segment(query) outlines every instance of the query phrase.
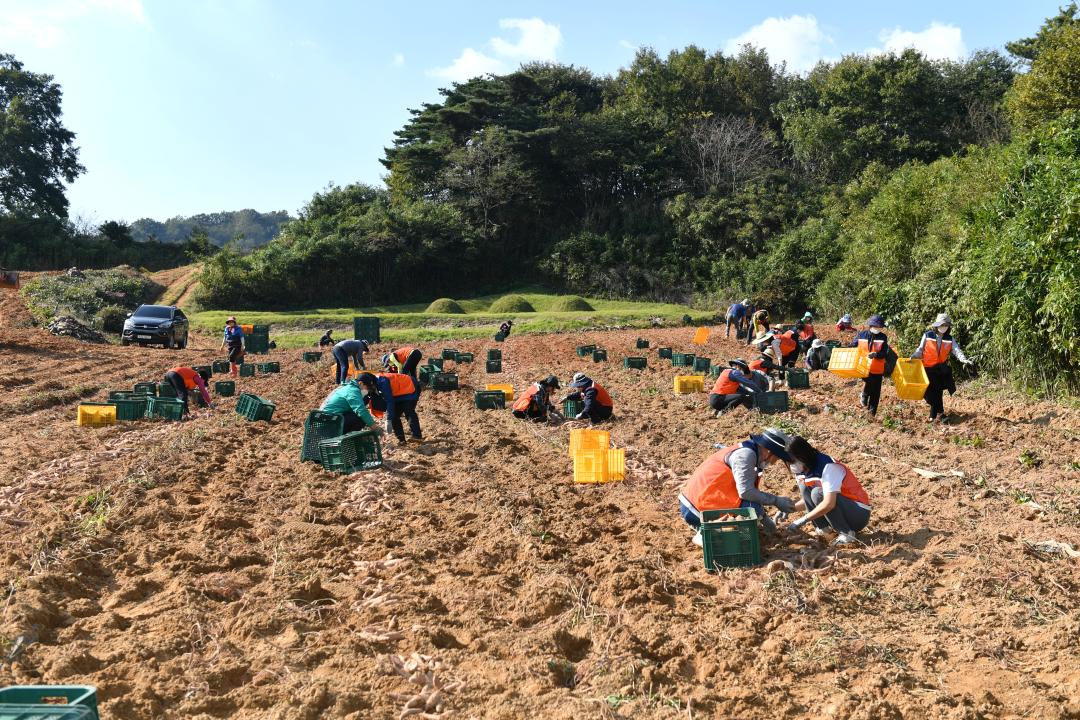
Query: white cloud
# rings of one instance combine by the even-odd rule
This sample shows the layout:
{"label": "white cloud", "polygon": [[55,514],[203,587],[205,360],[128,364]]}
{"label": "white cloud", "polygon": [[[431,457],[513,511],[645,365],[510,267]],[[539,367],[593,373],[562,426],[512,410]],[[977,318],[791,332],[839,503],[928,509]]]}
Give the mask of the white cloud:
{"label": "white cloud", "polygon": [[535,60],[552,61],[556,59],[557,50],[562,40],[561,32],[558,26],[546,22],[539,18],[520,19],[511,18],[499,20],[499,25],[503,30],[520,30],[520,36],[515,43],[501,37],[494,37],[487,44],[491,52],[484,52],[468,47],[448,66],[428,70],[429,75],[459,82],[484,74],[508,72],[517,63]]}
{"label": "white cloud", "polygon": [[[897,27],[891,30],[882,30],[879,34],[879,39],[884,45],[883,52],[900,53],[909,48],[914,48],[930,59],[947,59],[958,60],[967,56],[967,50],[960,28],[955,25],[932,22],[929,27],[920,32],[907,31]],[[874,48],[871,52],[882,52],[882,50]]]}
{"label": "white cloud", "polygon": [[632,50],[637,50],[639,46],[624,39],[620,39],[618,45],[622,48]]}
{"label": "white cloud", "polygon": [[405,65],[405,58],[404,54],[399,52],[394,55],[392,61],[392,65],[399,67]]}
{"label": "white cloud", "polygon": [[834,45],[834,40],[822,30],[814,16],[795,15],[785,18],[770,17],[738,36],[729,40],[725,47],[725,53],[736,54],[742,46],[748,44],[766,50],[772,64],[786,63],[789,69],[798,72],[804,72],[812,69],[817,62],[825,57],[826,49]]}
{"label": "white cloud", "polygon": [[28,38],[36,45],[42,48],[54,48],[61,42],[65,34],[65,26],[91,15],[110,15],[145,25],[149,23],[141,0],[16,0],[0,12],[0,39]]}

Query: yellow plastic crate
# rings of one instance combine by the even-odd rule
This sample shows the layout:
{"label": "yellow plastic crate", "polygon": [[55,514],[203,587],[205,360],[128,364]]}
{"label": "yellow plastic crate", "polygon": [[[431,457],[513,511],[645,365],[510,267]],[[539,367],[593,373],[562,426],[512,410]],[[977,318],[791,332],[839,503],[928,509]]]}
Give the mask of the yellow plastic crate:
{"label": "yellow plastic crate", "polygon": [[829,363],[829,372],[845,378],[864,378],[869,375],[870,361],[868,354],[860,352],[860,348],[834,348]]}
{"label": "yellow plastic crate", "polygon": [[500,391],[504,393],[505,399],[508,402],[514,400],[514,389],[512,385],[506,384],[487,384],[485,387],[486,391]]}
{"label": "yellow plastic crate", "polygon": [[607,450],[610,445],[610,432],[602,430],[577,429],[570,431],[570,446],[569,453],[571,457],[575,457],[579,452],[586,450]]}
{"label": "yellow plastic crate", "polygon": [[895,386],[899,399],[917,401],[922,399],[928,387],[928,378],[921,360],[899,359],[891,377]]}
{"label": "yellow plastic crate", "polygon": [[706,327],[697,327],[693,340],[693,344],[702,345],[707,344],[710,333],[710,329]]}
{"label": "yellow plastic crate", "polygon": [[115,405],[78,405],[77,425],[82,426],[99,427],[115,425],[117,421]]}
{"label": "yellow plastic crate", "polygon": [[574,483],[595,484],[621,480],[625,479],[625,449],[591,449],[580,451],[574,455]]}
{"label": "yellow plastic crate", "polygon": [[677,394],[689,394],[697,392],[703,392],[705,388],[705,377],[702,375],[690,375],[686,376],[674,376],[674,392]]}

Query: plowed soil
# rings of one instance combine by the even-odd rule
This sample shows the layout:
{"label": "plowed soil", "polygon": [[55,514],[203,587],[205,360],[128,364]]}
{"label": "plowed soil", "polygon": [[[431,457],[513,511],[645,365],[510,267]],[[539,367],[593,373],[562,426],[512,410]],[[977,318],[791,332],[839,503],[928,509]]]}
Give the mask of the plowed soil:
{"label": "plowed soil", "polygon": [[[176,364],[207,364],[220,357],[216,338],[201,338],[187,351],[88,346],[31,329],[14,293],[0,294],[0,579],[3,589],[0,684],[96,684],[104,718],[567,718],[597,717],[1080,718],[1080,564],[1045,541],[1080,546],[1080,418],[1077,411],[1016,396],[992,384],[965,384],[949,406],[956,423],[939,429],[925,424],[923,403],[898,403],[889,385],[877,421],[858,413],[855,382],[816,372],[811,389],[792,392],[793,410],[772,418],[740,409],[716,420],[705,411],[706,395],[674,396],[671,366],[655,354],[661,343],[692,352],[692,328],[512,337],[502,345],[505,373],[488,377],[482,361],[491,342],[460,342],[478,361],[459,368],[462,391],[422,395],[423,444],[385,441],[385,468],[341,477],[299,460],[303,420],[331,388],[329,363],[301,363],[299,351],[273,352],[282,373],[241,379],[240,387],[277,403],[272,422],[250,423],[234,413],[231,397],[184,423],[140,421],[97,430],[75,426],[76,402],[161,376]],[[838,550],[808,536],[763,538],[766,561],[788,560],[793,570],[757,568],[708,574],[676,507],[681,482],[719,443],[731,443],[776,422],[800,432],[855,470],[874,501],[873,517],[859,545]],[[627,450],[628,478],[602,486],[573,485],[567,428],[515,421],[508,412],[474,410],[471,391],[495,380],[525,384],[552,371],[565,379],[582,368],[606,384],[617,402],[612,441]],[[772,467],[762,480],[765,489],[793,497],[796,487],[786,468]],[[652,340],[647,371],[623,370],[638,334]],[[607,347],[612,361],[595,364],[578,359],[573,348],[586,342]],[[713,339],[702,354],[722,359],[746,352],[736,344]],[[942,473],[931,480],[912,468]]]}

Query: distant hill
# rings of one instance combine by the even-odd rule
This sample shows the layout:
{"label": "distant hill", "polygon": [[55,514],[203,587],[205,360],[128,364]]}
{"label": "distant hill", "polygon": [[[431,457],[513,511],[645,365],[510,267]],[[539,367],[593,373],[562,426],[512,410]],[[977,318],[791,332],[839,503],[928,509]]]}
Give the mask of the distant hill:
{"label": "distant hill", "polygon": [[165,243],[179,244],[187,240],[193,228],[199,227],[207,233],[212,243],[218,246],[223,246],[238,235],[243,236],[239,243],[243,249],[249,249],[266,244],[277,235],[282,224],[292,219],[286,211],[263,213],[250,209],[236,211],[194,215],[189,217],[174,217],[163,222],[148,218],[139,219],[131,224],[132,235],[136,241],[156,240]]}

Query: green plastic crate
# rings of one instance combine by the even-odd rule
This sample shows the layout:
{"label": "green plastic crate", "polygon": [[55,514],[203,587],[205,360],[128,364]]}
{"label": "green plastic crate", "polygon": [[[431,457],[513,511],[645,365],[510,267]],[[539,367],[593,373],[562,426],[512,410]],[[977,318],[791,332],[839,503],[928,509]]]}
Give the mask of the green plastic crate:
{"label": "green plastic crate", "polygon": [[197,366],[192,366],[193,371],[194,370],[202,376],[204,381],[209,381],[214,373],[212,365],[199,365]]}
{"label": "green plastic crate", "polygon": [[211,366],[214,374],[228,374],[231,370],[231,363],[227,360],[221,360],[217,361],[213,361]]}
{"label": "green plastic crate", "polygon": [[[721,568],[751,567],[761,564],[761,555],[758,531],[758,520],[756,510],[751,507],[724,510],[706,511],[702,513],[701,535],[703,543],[704,568],[711,573]],[[716,520],[715,518],[726,514],[738,515],[744,518],[737,520]]]}
{"label": "green plastic crate", "polygon": [[159,418],[172,421],[180,421],[183,417],[183,409],[184,405],[181,400],[174,398],[166,398],[147,396],[146,403],[145,417],[150,418]]}
{"label": "green plastic crate", "polygon": [[505,395],[502,391],[476,391],[474,394],[474,401],[476,408],[484,410],[495,409],[505,409],[506,406]]}
{"label": "green plastic crate", "polygon": [[649,349],[649,340],[641,338],[637,338],[635,345],[636,349]]}
{"label": "green plastic crate", "polygon": [[825,345],[831,348],[837,348],[842,347],[843,343],[837,340],[826,340]]}
{"label": "green plastic crate", "polygon": [[585,345],[576,347],[576,352],[579,357],[584,357],[589,355],[593,353],[596,349],[596,345]]}
{"label": "green plastic crate", "polygon": [[563,413],[566,418],[573,418],[580,413],[581,413],[584,408],[584,402],[581,400],[569,399],[563,402]]}
{"label": "green plastic crate", "polygon": [[647,366],[647,360],[645,357],[635,356],[625,357],[623,362],[624,368],[633,369],[645,369]]}
{"label": "green plastic crate", "polygon": [[472,363],[474,360],[474,353],[458,353],[456,360],[456,362],[461,363]]}
{"label": "green plastic crate", "polygon": [[255,377],[255,365],[250,363],[241,363],[239,366],[239,377]]}
{"label": "green plastic crate", "polygon": [[753,401],[753,408],[768,414],[788,411],[789,405],[788,391],[774,391],[772,392],[757,392],[752,395]]}
{"label": "green plastic crate", "polygon": [[265,335],[249,335],[245,337],[245,352],[251,354],[265,354],[269,352],[269,337]]}
{"label": "green plastic crate", "polygon": [[442,360],[448,360],[457,361],[458,351],[455,349],[444,348],[441,353]]}
{"label": "green plastic crate", "polygon": [[110,391],[108,395],[108,400],[111,401],[115,399],[125,399],[135,397],[135,393],[131,391]]}
{"label": "green plastic crate", "polygon": [[370,343],[381,343],[381,336],[380,338],[381,329],[380,318],[371,316],[365,317],[354,317],[353,323],[354,333],[354,339],[361,339],[366,340]]}
{"label": "green plastic crate", "polygon": [[810,377],[808,371],[800,369],[789,369],[786,373],[786,378],[787,386],[791,389],[806,389],[810,387]]}
{"label": "green plastic crate", "polygon": [[718,378],[726,368],[725,366],[712,364],[709,368],[709,376],[713,378]]}
{"label": "green plastic crate", "polygon": [[673,353],[671,358],[673,367],[693,367],[695,359],[695,355],[686,353]]}
{"label": "green plastic crate", "polygon": [[250,421],[270,421],[276,406],[272,403],[265,399],[250,393],[244,393],[239,396],[236,407],[236,412]]}
{"label": "green plastic crate", "polygon": [[669,347],[659,347],[658,350],[659,357],[663,359],[671,359],[673,355],[673,350]]}
{"label": "green plastic crate", "polygon": [[383,462],[379,437],[373,430],[368,429],[350,433],[319,442],[320,464],[327,470],[346,474],[381,467]]}
{"label": "green plastic crate", "polygon": [[280,373],[280,363],[275,361],[276,362],[268,362],[256,364],[256,367],[259,372],[266,373]]}
{"label": "green plastic crate", "polygon": [[429,384],[431,377],[436,371],[432,367],[426,365],[418,367],[418,380],[422,383]]}
{"label": "green plastic crate", "polygon": [[157,394],[157,384],[152,382],[142,382],[134,384],[133,393],[138,394],[156,396]]}
{"label": "green plastic crate", "polygon": [[96,689],[91,686],[8,686],[0,689],[0,720],[98,720]]}
{"label": "green plastic crate", "polygon": [[503,342],[505,339],[505,335],[502,333],[496,333],[494,337],[494,341],[497,342]]}
{"label": "green plastic crate", "polygon": [[178,393],[171,383],[159,383],[158,386],[157,396],[163,398],[174,398],[178,397]]}
{"label": "green plastic crate", "polygon": [[235,395],[236,385],[235,381],[228,380],[230,381],[216,381],[214,385],[214,392],[221,397],[230,397]]}
{"label": "green plastic crate", "polygon": [[437,372],[442,372],[444,365],[444,361],[440,358],[428,358],[428,366],[432,368]]}
{"label": "green plastic crate", "polygon": [[305,351],[303,354],[303,361],[309,363],[316,363],[320,361],[322,357],[322,353],[313,351]]}
{"label": "green plastic crate", "polygon": [[606,350],[602,349],[595,349],[592,354],[592,358],[594,362],[599,362],[607,360],[607,354]]}
{"label": "green plastic crate", "polygon": [[321,462],[320,442],[327,440],[341,436],[344,431],[344,419],[341,414],[325,412],[316,410],[310,412],[304,424],[304,433],[300,459],[306,461]]}
{"label": "green plastic crate", "polygon": [[131,421],[140,419],[145,417],[147,400],[146,397],[140,396],[139,397],[119,398],[110,398],[110,403],[116,406],[116,416],[118,421]]}
{"label": "green plastic crate", "polygon": [[500,349],[489,349],[487,352],[487,360],[502,360],[502,353]]}
{"label": "green plastic crate", "polygon": [[501,364],[501,360],[488,360],[486,363],[486,372],[490,374],[498,373],[502,372]]}
{"label": "green plastic crate", "polygon": [[257,336],[268,336],[270,331],[270,324],[252,324],[252,330],[250,335]]}
{"label": "green plastic crate", "polygon": [[694,372],[708,372],[711,366],[711,359],[709,358],[698,356],[694,358],[693,365]]}
{"label": "green plastic crate", "polygon": [[458,380],[458,375],[454,373],[437,372],[431,376],[431,388],[435,391],[450,391],[459,389]]}

